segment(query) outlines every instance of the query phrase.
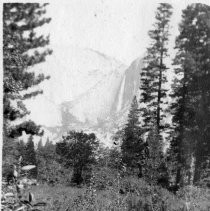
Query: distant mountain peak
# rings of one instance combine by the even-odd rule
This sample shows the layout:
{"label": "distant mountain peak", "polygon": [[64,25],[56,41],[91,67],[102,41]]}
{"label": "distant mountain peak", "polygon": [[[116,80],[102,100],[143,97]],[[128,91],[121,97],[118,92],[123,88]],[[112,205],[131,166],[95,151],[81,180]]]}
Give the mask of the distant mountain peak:
{"label": "distant mountain peak", "polygon": [[71,48],[73,49],[68,49],[57,57],[49,63],[42,66],[43,69],[52,67],[50,74],[52,78],[40,88],[44,89],[44,94],[28,102],[29,108],[31,111],[31,118],[46,129],[48,135],[51,133],[56,133],[52,136],[56,140],[65,132],[72,129],[94,132],[101,137],[109,137],[103,142],[111,142],[107,139],[115,132],[117,128],[125,122],[132,98],[136,93],[139,87],[139,77],[142,64],[141,59],[137,59],[128,67],[115,59],[92,49]]}

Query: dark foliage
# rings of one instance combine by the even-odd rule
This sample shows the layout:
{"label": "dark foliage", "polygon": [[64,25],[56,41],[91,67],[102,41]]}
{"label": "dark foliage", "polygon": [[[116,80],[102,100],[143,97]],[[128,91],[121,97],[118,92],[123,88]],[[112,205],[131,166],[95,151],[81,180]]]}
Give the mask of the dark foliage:
{"label": "dark foliage", "polygon": [[149,31],[149,36],[151,40],[151,45],[147,48],[147,52],[144,58],[144,67],[141,72],[141,80],[140,84],[141,96],[140,101],[141,105],[141,116],[143,119],[143,126],[147,132],[149,130],[154,126],[157,128],[158,134],[163,130],[166,126],[164,122],[165,116],[164,109],[165,99],[167,95],[167,90],[165,86],[167,79],[166,75],[168,68],[166,65],[166,59],[168,56],[168,51],[167,47],[169,36],[169,26],[170,18],[172,14],[172,6],[167,3],[161,3],[156,12],[156,21],[154,25],[154,29]]}
{"label": "dark foliage", "polygon": [[[183,184],[187,176],[187,183],[192,183],[193,178],[194,176],[194,183],[198,182],[203,171],[205,171],[205,167],[209,160],[210,146],[209,141],[210,135],[209,131],[210,117],[210,75],[209,71],[210,65],[209,57],[210,53],[210,44],[209,40],[210,32],[210,7],[203,4],[191,4],[183,12],[180,27],[180,33],[176,40],[176,47],[178,51],[174,60],[176,78],[172,87],[173,89],[173,94],[172,96],[175,100],[171,107],[171,110],[174,116],[173,119],[173,127],[171,137],[171,144],[169,152],[171,160],[173,164],[175,176],[175,180],[176,185],[183,185]],[[194,157],[195,159],[195,167],[193,174],[191,165],[192,166]]]}
{"label": "dark foliage", "polygon": [[128,121],[123,130],[124,130],[121,147],[122,157],[122,161],[126,166],[128,168],[132,170],[137,169],[138,169],[138,173],[141,178],[141,166],[140,162],[141,158],[141,152],[143,151],[144,147],[144,143],[141,136],[143,134],[139,125],[139,114],[138,103],[136,97],[134,97],[128,117]]}
{"label": "dark foliage", "polygon": [[78,185],[82,183],[85,178],[83,178],[83,175],[84,171],[91,171],[91,165],[95,163],[96,163],[95,153],[99,145],[98,141],[94,133],[89,134],[83,133],[85,132],[79,132],[71,131],[65,136],[64,136],[62,141],[56,144],[56,152],[60,157],[60,162],[67,168],[72,167],[73,169],[72,183],[76,183]]}
{"label": "dark foliage", "polygon": [[[45,61],[45,57],[53,51],[45,48],[49,43],[49,37],[40,36],[36,35],[36,28],[40,27],[46,23],[50,23],[50,18],[44,18],[43,16],[46,12],[46,4],[30,3],[25,4],[21,3],[4,3],[3,6],[3,75],[3,106],[4,142],[3,146],[4,156],[15,154],[14,151],[7,151],[8,147],[12,145],[15,147],[16,143],[12,142],[13,139],[21,136],[24,130],[26,134],[37,135],[42,135],[43,131],[40,131],[40,127],[31,121],[23,121],[17,124],[12,123],[16,120],[19,120],[29,114],[29,112],[23,102],[24,100],[35,96],[42,93],[42,90],[29,91],[29,89],[37,85],[49,77],[42,74],[36,74],[32,71],[28,71],[30,67]],[[41,52],[38,48],[43,50]]]}

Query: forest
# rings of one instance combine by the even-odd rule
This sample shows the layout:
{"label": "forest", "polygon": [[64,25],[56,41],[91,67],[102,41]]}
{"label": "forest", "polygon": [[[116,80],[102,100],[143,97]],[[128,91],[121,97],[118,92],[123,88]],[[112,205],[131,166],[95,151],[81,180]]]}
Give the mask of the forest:
{"label": "forest", "polygon": [[[1,206],[3,211],[16,210],[48,210],[68,211],[73,210],[106,210],[185,211],[206,211],[210,209],[210,47],[210,6],[199,3],[190,4],[182,12],[181,22],[179,24],[179,34],[173,44],[176,54],[174,58],[170,60],[169,49],[171,18],[173,11],[173,6],[167,3],[160,3],[156,9],[154,26],[148,33],[150,44],[147,48],[143,60],[144,67],[139,71],[140,77],[139,94],[133,97],[126,124],[112,136],[113,146],[109,148],[104,146],[94,133],[74,130],[67,131],[58,142],[54,143],[49,139],[44,143],[42,139],[43,133],[42,127],[31,120],[25,118],[30,112],[24,104],[24,100],[35,97],[44,92],[35,87],[45,80],[50,80],[50,76],[29,71],[27,70],[43,62],[54,52],[49,47],[50,37],[36,34],[35,29],[51,22],[51,18],[45,16],[48,4],[28,3],[3,3],[3,130]],[[27,142],[23,141],[21,137],[24,131],[29,137]],[[175,76],[169,87],[168,78],[172,72]],[[40,140],[36,146],[34,143],[34,136],[39,136]]]}

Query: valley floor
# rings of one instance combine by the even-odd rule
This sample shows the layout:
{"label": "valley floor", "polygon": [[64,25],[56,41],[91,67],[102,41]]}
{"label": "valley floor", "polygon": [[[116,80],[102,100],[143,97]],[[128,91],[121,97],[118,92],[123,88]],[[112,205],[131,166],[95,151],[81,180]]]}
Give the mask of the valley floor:
{"label": "valley floor", "polygon": [[[96,191],[96,190],[84,187],[82,188],[71,187],[67,187],[62,185],[57,185],[53,187],[48,185],[41,185],[34,187],[30,191],[34,194],[35,202],[47,202],[46,207],[41,210],[50,211],[83,211],[81,210],[102,211],[110,210],[117,211],[125,210],[160,211],[183,211],[187,210],[194,211],[208,211],[210,207],[210,192],[193,187],[190,189],[181,190],[178,197],[168,192],[167,190],[159,188],[159,190],[149,186],[148,187],[144,186],[136,188],[141,191],[129,192],[121,194],[117,191],[113,189],[100,190]],[[191,196],[189,197],[190,192],[191,192]]]}

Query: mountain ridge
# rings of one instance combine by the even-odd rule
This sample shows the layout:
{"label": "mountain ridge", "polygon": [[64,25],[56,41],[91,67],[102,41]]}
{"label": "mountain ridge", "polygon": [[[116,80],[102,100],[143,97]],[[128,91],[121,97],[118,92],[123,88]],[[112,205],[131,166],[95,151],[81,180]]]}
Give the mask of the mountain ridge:
{"label": "mountain ridge", "polygon": [[[103,139],[103,138],[107,133],[108,138],[101,141],[109,145],[111,136],[122,123],[126,121],[128,111],[133,97],[136,93],[139,87],[139,80],[142,64],[140,57],[133,61],[129,67],[114,59],[99,52],[89,49],[77,49],[74,56],[74,49],[68,56],[70,57],[68,61],[60,61],[58,57],[55,56],[55,65],[59,65],[57,71],[51,73],[52,80],[48,82],[48,87],[42,86],[44,92],[43,96],[33,101],[29,107],[32,112],[31,118],[35,116],[37,120],[40,115],[36,117],[38,110],[34,105],[39,105],[39,99],[43,100],[43,106],[47,108],[41,108],[46,112],[42,118],[51,118],[50,124],[41,124],[46,132],[46,136],[50,136],[55,141],[59,140],[63,134],[69,130],[82,130],[88,132],[94,132]],[[51,100],[50,105],[44,103],[47,99]],[[74,94],[72,95],[67,94],[70,90]],[[60,67],[62,67],[62,73],[58,72]],[[57,119],[54,120],[51,116],[53,114]],[[70,98],[67,96],[74,96],[74,97]],[[79,87],[79,92],[76,88]],[[51,114],[46,111],[51,111]],[[58,64],[56,60],[59,60]]]}

